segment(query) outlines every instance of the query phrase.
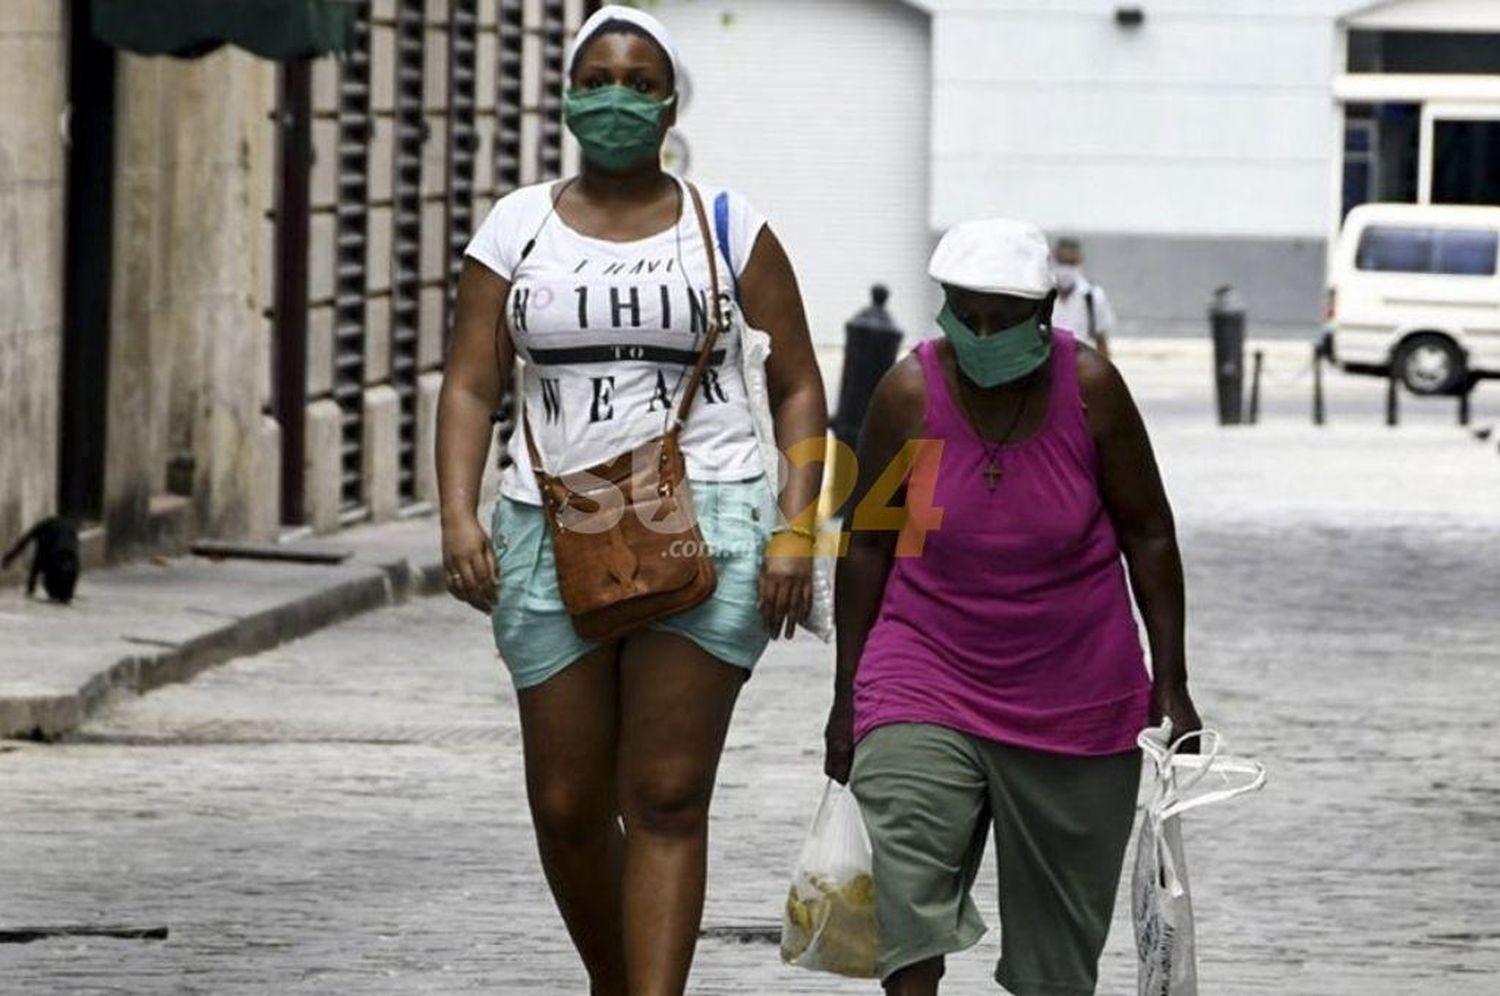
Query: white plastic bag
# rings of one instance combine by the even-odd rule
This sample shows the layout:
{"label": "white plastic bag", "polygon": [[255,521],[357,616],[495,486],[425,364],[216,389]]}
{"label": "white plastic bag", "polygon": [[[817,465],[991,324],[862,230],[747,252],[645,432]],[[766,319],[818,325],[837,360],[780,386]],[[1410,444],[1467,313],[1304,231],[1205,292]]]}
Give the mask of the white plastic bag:
{"label": "white plastic bag", "polygon": [[871,845],[857,801],[847,787],[828,781],[801,854],[785,907],[781,939],[781,958],[792,966],[854,978],[875,978],[877,973],[878,942]]}
{"label": "white plastic bag", "polygon": [[[741,367],[764,471],[774,494],[779,496],[783,458],[776,443],[766,375],[766,363],[771,353],[771,339],[767,333],[750,327],[736,307],[735,319],[740,331]],[[812,603],[808,616],[800,625],[826,643],[833,639],[833,589],[832,582],[834,558],[821,556],[814,559]]]}
{"label": "white plastic bag", "polygon": [[[1148,775],[1152,780],[1138,838],[1132,885],[1132,909],[1138,958],[1138,996],[1198,996],[1193,916],[1180,823],[1182,813],[1261,788],[1267,775],[1260,762],[1222,755],[1222,738],[1214,731],[1202,731],[1171,742],[1170,723],[1141,732],[1137,742],[1152,765]],[[1200,742],[1200,754],[1180,754],[1183,743],[1196,737]]]}

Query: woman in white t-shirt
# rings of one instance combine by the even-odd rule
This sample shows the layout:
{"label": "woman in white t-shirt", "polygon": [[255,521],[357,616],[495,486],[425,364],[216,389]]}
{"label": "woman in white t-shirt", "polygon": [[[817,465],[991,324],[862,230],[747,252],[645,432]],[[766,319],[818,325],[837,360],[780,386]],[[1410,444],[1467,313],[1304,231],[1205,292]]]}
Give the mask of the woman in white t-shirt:
{"label": "woman in white t-shirt", "polygon": [[707,812],[723,740],[742,684],[772,635],[789,635],[811,606],[811,518],[822,476],[819,464],[791,470],[779,497],[767,485],[732,330],[720,338],[680,439],[700,524],[714,559],[718,585],[710,601],[638,633],[602,645],[579,638],[559,597],[552,549],[522,433],[514,433],[490,540],[475,511],[491,425],[517,354],[527,363],[520,392],[547,472],[560,475],[616,457],[662,432],[702,344],[711,305],[707,251],[719,252],[722,310],[732,311],[736,297],[747,321],[773,337],[768,379],[778,444],[783,449],[826,432],[826,404],[797,283],[781,244],[755,209],[732,191],[701,190],[719,233],[706,248],[688,188],[660,168],[660,144],[675,119],[677,55],[662,24],[637,10],[607,6],[582,27],[570,58],[566,119],[585,152],[580,176],[518,190],[497,203],[469,245],[459,287],[455,333],[439,406],[438,461],[445,566],[451,593],[492,616],[497,645],[518,690],[530,806],[548,881],[591,980],[591,993],[645,996],[683,992],[700,922],[705,884]]}

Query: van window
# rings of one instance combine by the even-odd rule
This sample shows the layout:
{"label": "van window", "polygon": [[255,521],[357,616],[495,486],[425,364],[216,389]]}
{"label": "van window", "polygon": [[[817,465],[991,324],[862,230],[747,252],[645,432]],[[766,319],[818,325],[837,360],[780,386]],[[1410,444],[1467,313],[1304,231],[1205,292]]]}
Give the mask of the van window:
{"label": "van window", "polygon": [[1483,229],[1443,229],[1424,227],[1378,225],[1367,228],[1361,237],[1356,257],[1356,268],[1365,271],[1490,276],[1496,273],[1497,253],[1500,249],[1500,232]]}
{"label": "van window", "polygon": [[1452,230],[1440,232],[1437,248],[1436,271],[1445,274],[1472,275],[1492,275],[1496,273],[1497,250],[1500,246],[1500,235],[1493,231],[1477,230]]}

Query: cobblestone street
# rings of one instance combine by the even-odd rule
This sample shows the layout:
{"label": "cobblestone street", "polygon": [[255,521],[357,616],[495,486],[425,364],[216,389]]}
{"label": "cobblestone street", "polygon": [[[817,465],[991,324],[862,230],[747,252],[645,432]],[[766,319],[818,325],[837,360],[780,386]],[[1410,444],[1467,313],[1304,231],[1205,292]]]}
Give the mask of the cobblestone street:
{"label": "cobblestone street", "polygon": [[[0,946],[0,992],[23,994],[435,994],[469,992],[573,996],[586,990],[539,872],[524,801],[514,699],[480,616],[442,597],[376,612],[102,712],[66,744],[13,743],[0,754],[0,928],[74,924],[170,928],[166,941],[74,937]],[[1489,996],[1500,982],[1500,570],[1500,458],[1451,428],[1420,424],[1396,433],[1351,424],[1320,435],[1288,420],[1228,434],[1176,415],[1176,397],[1166,387],[1149,398],[1163,464],[1179,511],[1189,572],[1190,669],[1204,718],[1227,735],[1232,751],[1265,759],[1272,775],[1265,792],[1190,817],[1186,836],[1196,895],[1203,993],[1316,996]],[[771,651],[743,697],[719,780],[706,928],[691,993],[875,993],[874,986],[783,969],[770,941],[795,855],[821,783],[821,725],[830,690],[831,650],[805,637]],[[1101,994],[1135,992],[1127,910],[1121,903],[1104,961]],[[976,950],[951,960],[947,992],[987,993],[999,936],[993,931]],[[994,927],[992,875],[984,874],[979,903]]]}

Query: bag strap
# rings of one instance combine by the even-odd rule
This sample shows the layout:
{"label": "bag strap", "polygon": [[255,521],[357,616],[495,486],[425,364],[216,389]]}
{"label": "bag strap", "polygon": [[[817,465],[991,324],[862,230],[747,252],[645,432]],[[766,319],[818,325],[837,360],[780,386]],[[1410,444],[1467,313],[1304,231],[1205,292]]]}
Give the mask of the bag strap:
{"label": "bag strap", "polygon": [[[721,328],[720,289],[717,258],[701,196],[696,186],[690,181],[678,180],[687,188],[699,226],[700,234],[707,255],[711,296],[706,318],[707,330],[703,344],[697,356],[695,365],[671,425],[667,431],[671,436],[679,433],[687,418],[703,379]],[[524,384],[521,392],[522,426],[532,468],[540,487],[545,491],[547,477],[529,420],[529,406],[525,403]]]}
{"label": "bag strap", "polygon": [[730,213],[729,196],[727,191],[722,191],[716,196],[714,205],[715,229],[719,245],[729,266],[729,276],[736,303],[740,302],[740,292],[738,276],[735,271],[730,238]]}
{"label": "bag strap", "polygon": [[[1170,730],[1169,726],[1143,730],[1137,743],[1156,766],[1155,776],[1161,792],[1151,809],[1155,818],[1166,819],[1208,805],[1216,804],[1259,789],[1266,783],[1267,775],[1264,765],[1257,761],[1222,754],[1223,742],[1217,731],[1204,728],[1169,742]],[[1187,792],[1211,774],[1216,775],[1226,787],[1200,793],[1188,799]],[[1183,754],[1181,748],[1194,739],[1200,742],[1200,754]],[[1242,776],[1250,779],[1242,785],[1229,786],[1229,776]],[[1191,769],[1185,777],[1179,778],[1178,769]]]}
{"label": "bag strap", "polygon": [[708,324],[707,333],[672,426],[668,432],[677,433],[685,422],[705,374],[715,344],[721,329],[720,286],[718,264],[718,254],[715,250],[701,196],[696,185],[689,181],[680,181],[687,187],[695,210],[707,259],[710,279],[710,304],[706,318]]}
{"label": "bag strap", "polygon": [[1170,818],[1204,806],[1220,803],[1262,788],[1267,780],[1267,771],[1261,762],[1243,758],[1219,757],[1212,766],[1212,771],[1227,784],[1231,775],[1245,776],[1249,780],[1242,784],[1200,793],[1190,798],[1177,801],[1162,808],[1160,815],[1162,819]]}

